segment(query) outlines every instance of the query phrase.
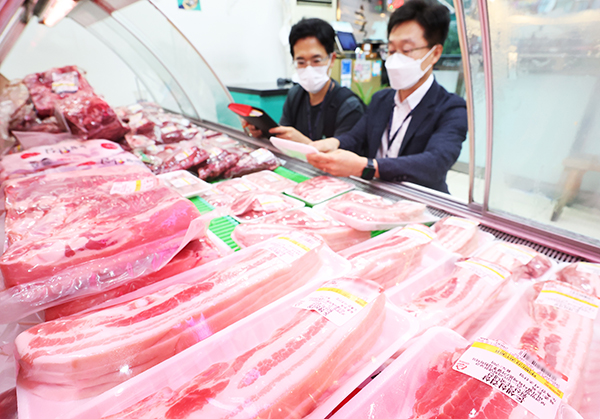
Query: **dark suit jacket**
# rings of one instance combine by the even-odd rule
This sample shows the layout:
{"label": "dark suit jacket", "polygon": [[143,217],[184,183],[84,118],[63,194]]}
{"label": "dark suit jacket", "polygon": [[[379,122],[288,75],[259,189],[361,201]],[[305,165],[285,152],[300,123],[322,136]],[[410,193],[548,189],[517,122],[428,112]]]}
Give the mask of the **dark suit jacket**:
{"label": "dark suit jacket", "polygon": [[[435,81],[414,110],[397,158],[377,158],[380,178],[387,181],[408,181],[443,192],[448,193],[446,177],[448,171],[458,158],[467,132],[467,114],[465,101],[457,95],[449,93]],[[395,104],[394,95],[398,92],[389,88],[375,94],[366,112],[352,130],[336,137],[340,142],[340,148],[345,149],[370,158],[375,158]]]}

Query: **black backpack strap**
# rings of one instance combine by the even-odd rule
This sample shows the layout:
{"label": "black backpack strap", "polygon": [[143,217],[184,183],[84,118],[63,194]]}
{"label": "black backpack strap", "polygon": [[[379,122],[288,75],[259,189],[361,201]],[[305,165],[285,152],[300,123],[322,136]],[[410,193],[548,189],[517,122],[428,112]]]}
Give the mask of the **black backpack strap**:
{"label": "black backpack strap", "polygon": [[349,89],[341,86],[336,83],[336,86],[331,93],[331,97],[326,105],[323,117],[324,117],[323,134],[325,138],[334,137],[338,112],[342,104],[352,96],[356,97],[359,101],[364,111],[366,107],[361,99],[353,92]]}

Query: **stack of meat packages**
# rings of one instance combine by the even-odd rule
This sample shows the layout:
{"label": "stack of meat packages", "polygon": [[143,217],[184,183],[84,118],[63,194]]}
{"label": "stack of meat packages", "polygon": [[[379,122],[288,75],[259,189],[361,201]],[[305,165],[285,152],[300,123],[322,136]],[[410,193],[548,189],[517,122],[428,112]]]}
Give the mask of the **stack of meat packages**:
{"label": "stack of meat packages", "polygon": [[266,169],[272,170],[279,166],[279,161],[272,153],[265,149],[254,150],[216,132],[204,129],[194,125],[186,118],[166,112],[157,105],[149,102],[141,102],[130,106],[118,108],[117,112],[122,120],[128,124],[130,131],[125,137],[127,147],[151,168],[154,173],[159,174],[179,170],[189,170],[195,172],[203,180],[238,177],[250,173]]}

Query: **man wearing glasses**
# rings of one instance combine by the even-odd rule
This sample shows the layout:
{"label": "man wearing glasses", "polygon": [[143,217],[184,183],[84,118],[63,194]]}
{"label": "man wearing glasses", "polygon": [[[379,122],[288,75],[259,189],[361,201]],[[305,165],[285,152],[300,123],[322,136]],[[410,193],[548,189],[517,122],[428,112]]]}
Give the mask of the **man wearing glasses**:
{"label": "man wearing glasses", "polygon": [[[335,60],[334,46],[335,42],[335,33],[331,25],[320,19],[303,19],[292,27],[289,37],[290,49],[300,84],[290,89],[284,105],[279,127],[270,130],[271,134],[281,138],[304,143],[310,143],[314,140],[338,136],[350,130],[364,113],[364,104],[356,95],[329,77]],[[261,137],[261,131],[250,125],[246,125],[253,137]]]}
{"label": "man wearing glasses", "polygon": [[393,13],[388,24],[389,56],[385,63],[392,89],[386,89],[375,94],[365,114],[352,130],[346,133],[312,143],[321,153],[309,155],[307,160],[314,166],[335,176],[360,176],[370,181],[374,176],[387,181],[410,181],[448,194],[446,176],[448,171],[458,158],[467,130],[466,102],[457,95],[449,93],[434,80],[433,65],[440,59],[449,28],[450,18],[447,8],[437,3],[423,0],[410,0]]}

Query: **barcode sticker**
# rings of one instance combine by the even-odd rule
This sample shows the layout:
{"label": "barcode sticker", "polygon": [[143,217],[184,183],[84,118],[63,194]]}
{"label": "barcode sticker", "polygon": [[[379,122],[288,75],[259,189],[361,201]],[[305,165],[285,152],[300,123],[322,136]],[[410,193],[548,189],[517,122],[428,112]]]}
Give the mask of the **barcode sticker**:
{"label": "barcode sticker", "polygon": [[536,416],[540,418],[551,418],[555,417],[563,395],[563,389],[566,383],[566,378],[553,373],[543,365],[542,361],[524,351],[518,351],[499,341],[488,339],[480,338],[462,354],[453,367],[454,370],[465,374],[491,386],[505,394]]}
{"label": "barcode sticker", "polygon": [[265,244],[265,249],[270,251],[283,261],[290,264],[311,250],[322,244],[322,241],[318,238],[314,236],[299,232],[293,232],[284,236],[279,236],[272,240],[267,241]]}
{"label": "barcode sticker", "polygon": [[598,314],[600,304],[600,300],[594,296],[588,294],[575,289],[565,284],[561,284],[553,281],[549,281],[544,284],[543,288],[535,301],[536,304],[543,304],[548,305],[577,314],[590,319],[595,320]]}
{"label": "barcode sticker", "polygon": [[532,249],[507,243],[501,243],[497,245],[499,250],[503,253],[507,255],[511,256],[517,260],[521,263],[525,265],[529,263],[533,258],[537,256],[537,252]]}
{"label": "barcode sticker", "polygon": [[500,266],[481,259],[473,258],[468,259],[468,260],[457,262],[455,266],[465,268],[478,275],[485,280],[493,284],[496,284],[503,281],[511,275],[510,271]]}
{"label": "barcode sticker", "polygon": [[446,225],[458,227],[466,230],[467,229],[471,229],[477,227],[480,223],[477,221],[467,219],[458,217],[450,217],[445,220],[443,224]]}
{"label": "barcode sticker", "polygon": [[576,270],[580,272],[595,275],[600,275],[600,264],[591,263],[587,262],[578,262],[577,265]]}
{"label": "barcode sticker", "polygon": [[341,278],[327,282],[318,289],[307,296],[294,305],[294,307],[308,310],[312,310],[317,312],[338,326],[342,326],[358,313],[362,309],[378,297],[383,290],[372,287],[365,286],[365,283],[350,279],[345,279]]}
{"label": "barcode sticker", "polygon": [[78,91],[78,76],[77,72],[69,72],[65,73],[52,73],[52,91],[57,94],[74,93]]}
{"label": "barcode sticker", "polygon": [[153,188],[155,184],[155,179],[150,177],[140,180],[121,182],[117,182],[113,183],[110,193],[111,195],[113,194],[126,195],[137,192],[144,192]]}
{"label": "barcode sticker", "polygon": [[436,235],[431,229],[423,225],[419,224],[412,224],[405,227],[396,234],[399,236],[407,237],[415,240],[420,243],[424,244],[428,243],[434,239]]}

